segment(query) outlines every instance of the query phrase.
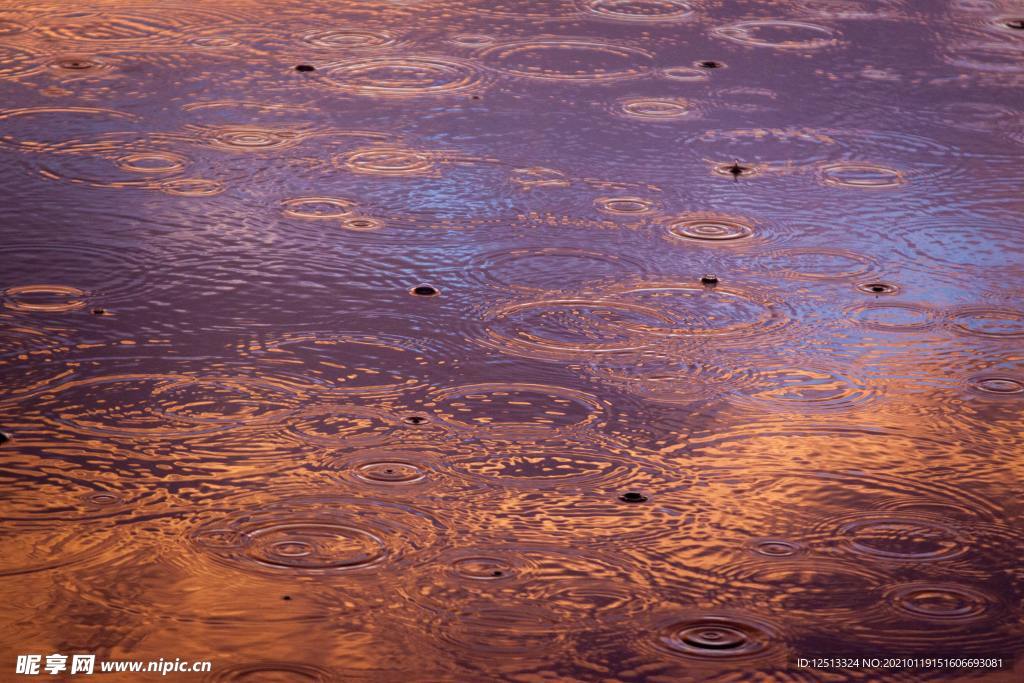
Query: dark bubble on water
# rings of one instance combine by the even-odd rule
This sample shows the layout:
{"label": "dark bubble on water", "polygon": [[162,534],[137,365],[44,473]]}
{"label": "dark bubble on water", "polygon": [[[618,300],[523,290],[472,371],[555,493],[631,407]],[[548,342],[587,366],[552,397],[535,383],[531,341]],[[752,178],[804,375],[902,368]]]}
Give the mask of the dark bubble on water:
{"label": "dark bubble on water", "polygon": [[505,559],[482,556],[468,556],[460,559],[453,563],[453,570],[461,577],[473,580],[490,581],[498,579],[507,579],[513,576],[515,571],[514,565]]}
{"label": "dark bubble on water", "polygon": [[418,285],[410,290],[412,294],[422,297],[432,297],[440,294],[439,290],[431,285]]}
{"label": "dark bubble on water", "polygon": [[899,288],[895,285],[889,283],[879,282],[871,282],[867,283],[862,283],[857,285],[857,288],[861,291],[872,294],[895,294],[899,292]]}
{"label": "dark bubble on water", "polygon": [[82,57],[70,57],[66,58],[62,58],[54,62],[55,66],[62,69],[77,71],[97,68],[98,63],[88,58]]}
{"label": "dark bubble on water", "polygon": [[754,165],[741,164],[739,160],[735,160],[731,163],[717,164],[713,169],[716,175],[731,176],[735,181],[742,177],[754,176],[761,172],[761,169]]}

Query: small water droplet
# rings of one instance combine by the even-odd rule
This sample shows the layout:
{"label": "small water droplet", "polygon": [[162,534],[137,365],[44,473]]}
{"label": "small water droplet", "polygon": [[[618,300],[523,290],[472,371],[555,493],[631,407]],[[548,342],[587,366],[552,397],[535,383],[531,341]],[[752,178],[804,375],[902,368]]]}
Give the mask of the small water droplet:
{"label": "small water droplet", "polygon": [[882,282],[872,282],[857,285],[857,288],[861,291],[873,294],[894,294],[898,292],[898,288],[894,285]]}

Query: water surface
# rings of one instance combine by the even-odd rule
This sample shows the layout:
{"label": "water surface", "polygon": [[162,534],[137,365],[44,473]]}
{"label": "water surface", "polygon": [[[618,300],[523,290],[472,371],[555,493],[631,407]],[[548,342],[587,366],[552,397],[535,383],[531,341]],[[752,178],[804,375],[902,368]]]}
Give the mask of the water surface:
{"label": "water surface", "polygon": [[[210,659],[213,681],[655,681],[1018,680],[1022,674],[1024,329],[1021,158],[1024,151],[1024,5],[995,1],[450,0],[399,2],[28,2],[0,8],[0,430],[0,527],[5,681],[18,654],[96,653],[99,659]],[[1001,657],[1000,667],[800,668],[800,657]]]}

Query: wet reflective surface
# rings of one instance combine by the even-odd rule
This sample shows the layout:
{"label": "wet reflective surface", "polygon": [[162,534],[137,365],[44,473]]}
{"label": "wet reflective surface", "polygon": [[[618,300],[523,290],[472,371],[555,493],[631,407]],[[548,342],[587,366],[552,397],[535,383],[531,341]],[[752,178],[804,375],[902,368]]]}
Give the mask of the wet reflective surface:
{"label": "wet reflective surface", "polygon": [[[1022,673],[1024,328],[1021,158],[1024,151],[1024,10],[1017,2],[608,0],[353,2],[215,0],[203,4],[8,2],[0,8],[0,179],[7,190],[0,206],[0,558],[3,668],[20,653],[91,652],[103,659],[206,659],[214,672],[182,680],[349,681],[1019,680]],[[799,669],[799,657],[1002,657],[1001,668]]]}

